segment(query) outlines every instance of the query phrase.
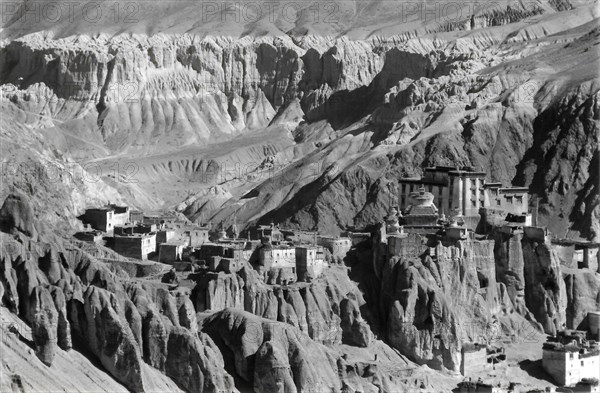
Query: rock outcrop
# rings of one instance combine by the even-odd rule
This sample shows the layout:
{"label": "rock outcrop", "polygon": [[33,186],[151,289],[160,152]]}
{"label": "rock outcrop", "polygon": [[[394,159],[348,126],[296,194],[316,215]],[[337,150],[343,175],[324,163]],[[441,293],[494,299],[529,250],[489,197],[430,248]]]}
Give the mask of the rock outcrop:
{"label": "rock outcrop", "polygon": [[1,209],[0,210],[0,226],[3,232],[9,232],[14,230],[19,231],[30,237],[35,238],[37,237],[37,231],[34,226],[34,213],[32,209],[27,196],[21,193],[11,193],[4,201]]}
{"label": "rock outcrop", "polygon": [[[173,328],[169,334],[167,349],[167,355],[165,367],[167,375],[177,382],[186,391],[202,393],[219,391],[236,392],[232,376],[223,373],[224,362],[219,352],[214,350],[213,346],[202,343],[199,338],[188,330],[183,328]],[[207,337],[202,338],[206,341],[211,339]]]}
{"label": "rock outcrop", "polygon": [[[374,250],[375,263],[364,263],[372,257],[359,249],[352,251],[348,258],[353,270],[352,277],[358,279],[360,287],[376,286],[364,294],[371,305],[374,301],[380,306],[374,309],[371,318],[375,323],[375,330],[384,334],[392,345],[415,362],[437,369],[459,370],[462,344],[469,342],[492,343],[500,337],[517,335],[523,332],[542,332],[551,320],[552,330],[561,313],[547,315],[538,309],[542,306],[554,307],[565,302],[564,282],[551,281],[549,276],[561,270],[550,258],[543,262],[523,256],[529,243],[520,236],[483,240],[470,239],[458,241],[423,240],[417,235],[410,234],[404,241],[401,253],[393,256],[387,255],[386,246]],[[540,264],[547,267],[542,275]],[[526,303],[535,299],[535,303]],[[541,295],[543,302],[538,300]]]}
{"label": "rock outcrop", "polygon": [[[226,367],[234,369],[238,376],[251,384],[256,392],[264,392],[268,391],[281,392],[329,391],[334,392],[349,391],[403,391],[409,387],[403,383],[415,383],[411,378],[401,377],[403,368],[410,368],[409,363],[380,342],[372,344],[368,349],[346,352],[315,342],[297,328],[286,323],[272,321],[243,311],[232,309],[225,309],[209,317],[204,321],[202,330],[211,336],[224,354]],[[398,371],[394,374],[383,371],[389,367]],[[356,357],[371,360],[362,361]]]}
{"label": "rock outcrop", "polygon": [[30,303],[30,314],[29,319],[31,322],[33,340],[36,348],[36,355],[46,366],[51,366],[56,353],[58,340],[57,336],[58,314],[54,305],[50,292],[45,288],[41,286],[36,286],[31,293],[29,301]]}
{"label": "rock outcrop", "polygon": [[[585,327],[587,313],[600,305],[597,273],[561,267],[549,241],[534,241],[517,234],[495,234],[492,239],[420,244],[416,253],[388,258],[380,250],[353,250],[348,261],[361,290],[333,268],[322,278],[298,287],[277,285],[287,279],[277,271],[264,284],[249,266],[236,274],[208,273],[200,277],[191,295],[173,296],[168,287],[177,280],[169,273],[162,284],[145,277],[151,271],[162,276],[162,266],[104,262],[107,250],[66,240],[83,227],[77,217],[88,206],[112,201],[150,210],[171,206],[196,221],[229,224],[232,217],[249,225],[271,221],[333,234],[350,227],[368,227],[382,218],[397,194],[399,177],[418,176],[424,167],[435,165],[469,165],[485,171],[489,180],[527,187],[538,207],[538,220],[557,236],[599,239],[600,200],[598,190],[599,101],[597,5],[543,0],[532,6],[517,4],[484,10],[450,23],[382,23],[399,17],[396,3],[342,5],[335,23],[310,23],[305,15],[294,22],[282,17],[250,23],[219,24],[218,18],[198,24],[198,15],[178,3],[146,10],[137,27],[82,23],[34,24],[15,14],[1,34],[10,38],[0,42],[0,152],[3,157],[0,220],[0,303],[31,327],[36,364],[60,368],[53,359],[77,359],[83,352],[96,359],[112,377],[130,391],[153,390],[153,378],[171,377],[161,388],[204,392],[235,391],[232,375],[257,391],[406,391],[390,364],[418,368],[374,338],[371,328],[418,365],[458,371],[462,341],[487,341],[487,326],[514,331],[523,325],[552,334],[563,327]],[[13,373],[15,390],[23,386],[21,377]],[[127,168],[111,168],[125,156]],[[72,389],[63,379],[55,390]],[[224,37],[215,33],[222,27],[231,28]],[[11,336],[11,350],[23,350]]]}
{"label": "rock outcrop", "polygon": [[[335,233],[349,225],[363,226],[384,215],[390,191],[384,185],[402,175],[417,175],[425,165],[469,165],[485,169],[490,180],[527,186],[540,200],[540,220],[558,234],[570,228],[588,238],[596,236],[596,221],[587,218],[598,216],[595,161],[597,96],[595,65],[593,20],[599,15],[592,5],[556,7],[555,2],[534,10],[522,5],[492,10],[439,28],[451,32],[467,27],[473,31],[430,38],[431,28],[388,37],[378,32],[367,41],[306,35],[300,37],[247,36],[234,40],[227,37],[184,35],[104,35],[60,38],[36,34],[2,44],[3,73],[0,81],[7,113],[31,126],[46,121],[30,113],[62,118],[56,130],[61,137],[55,148],[83,160],[126,153],[137,164],[135,186],[129,172],[103,176],[97,187],[108,194],[113,180],[126,180],[118,191],[154,208],[166,199],[192,218],[224,223],[239,209],[241,223],[261,218]],[[144,183],[152,178],[176,187],[176,178],[202,182],[178,200],[165,191],[156,196]],[[307,122],[290,126],[318,131],[329,125],[333,132],[316,141],[295,141],[287,128],[289,111]],[[199,148],[243,134],[245,142],[231,150],[216,146],[209,156],[194,154],[174,157],[163,154],[192,146]],[[541,64],[549,64],[556,75],[580,67],[576,81],[550,77]],[[265,176],[261,163],[269,157],[276,157],[272,166],[281,167],[280,176]],[[525,55],[516,66],[508,49],[515,46]],[[66,143],[72,129],[78,129],[82,144]],[[252,133],[265,129],[274,136],[257,141]],[[245,169],[229,177],[231,158]],[[539,16],[525,27],[516,21]],[[556,23],[556,8],[567,23]],[[487,32],[484,26],[504,26]],[[61,178],[68,187],[80,187]],[[567,186],[573,172],[575,183]],[[75,119],[73,113],[87,113]]]}
{"label": "rock outcrop", "polygon": [[136,343],[135,338],[129,326],[121,320],[119,315],[120,307],[114,294],[91,285],[84,294],[84,302],[83,306],[85,318],[85,324],[80,334],[89,343],[89,347],[99,359],[104,367],[118,380],[134,392],[143,392],[144,388],[142,372],[142,356]]}
{"label": "rock outcrop", "polygon": [[192,294],[192,299],[198,312],[228,308],[244,310],[264,318],[287,323],[307,334],[315,341],[327,343],[342,343],[366,347],[372,342],[373,336],[368,324],[362,318],[360,308],[365,302],[359,290],[347,277],[344,269],[336,267],[329,268],[322,277],[304,286],[270,286],[263,283],[257,272],[246,266],[238,274],[207,273],[200,278]]}
{"label": "rock outcrop", "polygon": [[[44,232],[34,239],[13,226],[18,224],[12,221],[11,227],[3,228],[2,237],[0,282],[2,282],[1,301],[31,326],[31,340],[16,330],[23,342],[32,341],[37,357],[47,366],[52,366],[55,358],[65,358],[64,351],[75,352],[82,358],[81,352],[96,359],[111,376],[130,391],[139,392],[158,389],[177,390],[176,384],[189,391],[207,392],[222,391],[236,391],[232,378],[223,369],[223,358],[212,341],[204,335],[199,336],[196,315],[190,298],[182,293],[175,297],[159,284],[150,280],[146,283],[130,282],[118,267],[101,262],[90,254],[90,245],[69,241],[54,234],[51,244],[40,239],[50,235]],[[34,221],[21,224],[37,226],[35,217],[29,217]],[[181,366],[183,361],[192,372],[188,373]],[[22,209],[31,209],[25,204]]]}
{"label": "rock outcrop", "polygon": [[588,271],[576,271],[569,269],[563,269],[562,275],[564,280],[566,292],[566,327],[576,329],[587,329],[589,326],[587,317],[589,312],[598,310],[600,307],[600,284],[595,273]]}
{"label": "rock outcrop", "polygon": [[362,347],[368,347],[374,339],[373,335],[367,322],[363,319],[357,302],[353,299],[346,298],[341,301],[339,306],[340,308],[342,336],[342,341],[347,344]]}
{"label": "rock outcrop", "polygon": [[72,340],[70,323],[68,319],[66,299],[62,290],[60,287],[52,286],[50,290],[54,305],[57,311],[57,342],[59,347],[64,350],[68,350],[72,348]]}
{"label": "rock outcrop", "polygon": [[[385,289],[389,288],[392,292],[384,292],[391,297],[392,303],[387,306],[387,335],[391,344],[412,359],[436,369],[446,368],[450,370],[459,370],[461,342],[456,313],[448,304],[441,288],[434,284],[434,280],[427,268],[417,260],[412,261],[404,260],[400,261],[391,259],[389,269],[383,269],[389,273],[389,284],[383,284]],[[395,270],[397,274],[390,274]]]}
{"label": "rock outcrop", "polygon": [[523,241],[523,249],[525,285],[525,300],[527,307],[533,314],[535,318],[542,326],[546,333],[552,334],[567,327],[565,311],[567,307],[567,293],[558,258],[550,244],[527,241]]}
{"label": "rock outcrop", "polygon": [[294,383],[294,378],[287,354],[280,344],[275,341],[265,341],[258,349],[256,353],[254,376],[254,391],[269,391],[286,393],[291,392],[296,392],[297,389]]}

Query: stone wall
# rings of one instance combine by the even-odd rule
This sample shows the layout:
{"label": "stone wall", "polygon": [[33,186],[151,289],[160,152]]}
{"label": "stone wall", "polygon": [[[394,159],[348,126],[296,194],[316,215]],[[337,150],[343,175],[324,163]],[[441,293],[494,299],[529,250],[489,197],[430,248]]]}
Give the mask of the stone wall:
{"label": "stone wall", "polygon": [[487,357],[487,352],[486,347],[482,347],[477,350],[468,351],[463,349],[462,355],[461,374],[466,377],[476,375],[487,368],[488,368]]}

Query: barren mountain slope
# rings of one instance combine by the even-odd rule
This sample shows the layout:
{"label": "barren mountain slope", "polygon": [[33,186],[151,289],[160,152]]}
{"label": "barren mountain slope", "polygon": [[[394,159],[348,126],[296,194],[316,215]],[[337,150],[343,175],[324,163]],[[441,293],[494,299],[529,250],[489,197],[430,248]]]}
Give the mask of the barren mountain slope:
{"label": "barren mountain slope", "polygon": [[236,37],[244,35],[258,36],[287,34],[297,36],[311,35],[332,36],[346,35],[353,39],[364,39],[374,36],[388,36],[405,33],[413,35],[425,32],[474,27],[482,27],[516,21],[525,17],[535,17],[541,14],[567,10],[575,5],[586,4],[590,1],[538,0],[529,2],[505,0],[479,3],[457,3],[446,0],[442,1],[404,2],[398,0],[361,2],[344,0],[303,2],[254,2],[247,0],[233,3],[180,1],[157,2],[153,1],[82,2],[70,7],[55,8],[50,0],[44,0],[26,8],[26,1],[12,3],[5,11],[3,35],[9,39],[35,32],[52,32],[60,37],[82,34],[106,33],[112,35],[124,33],[151,35],[159,33],[179,34],[188,33],[200,36],[215,35]]}
{"label": "barren mountain slope", "polygon": [[[396,24],[405,33],[377,35],[362,41],[314,36],[209,37],[187,34],[71,36],[59,39],[42,32],[3,43],[1,70],[3,113],[41,134],[59,153],[85,164],[123,196],[142,196],[135,205],[148,209],[176,206],[195,220],[229,223],[232,211],[239,211],[241,221],[266,218],[333,231],[350,224],[361,225],[380,218],[388,200],[387,184],[401,174],[417,174],[424,164],[470,164],[487,170],[490,179],[527,186],[539,197],[542,219],[561,235],[569,228],[587,238],[597,236],[596,166],[592,161],[597,151],[597,82],[598,40],[596,4],[540,6],[543,12],[529,14],[515,4],[501,10],[480,10],[474,19],[463,18],[464,24],[424,23],[418,37],[409,32],[411,24]],[[39,28],[15,19],[4,31],[28,33]],[[345,207],[338,213],[335,206],[343,203]]]}
{"label": "barren mountain slope", "polygon": [[[67,240],[82,226],[76,217],[88,206],[112,201],[151,211],[175,209],[196,222],[246,225],[273,222],[334,234],[349,226],[363,227],[381,221],[397,194],[399,177],[417,175],[429,165],[469,165],[485,170],[490,180],[529,187],[533,206],[539,200],[540,222],[558,236],[600,239],[598,183],[600,29],[597,3],[561,0],[487,2],[451,15],[453,2],[345,1],[281,4],[269,11],[267,3],[239,2],[232,11],[219,2],[84,2],[52,19],[52,1],[11,3],[3,16],[0,47],[0,155],[2,162],[0,197],[0,298],[5,346],[0,383],[3,389],[33,391],[49,386],[56,389],[202,392],[282,389],[286,390],[387,391],[415,386],[438,392],[457,384],[461,342],[479,338],[459,335],[462,322],[497,327],[503,337],[529,333],[536,340],[563,327],[578,327],[589,310],[599,309],[598,274],[565,268],[551,245],[514,236],[476,242],[475,246],[462,241],[440,246],[409,260],[380,260],[372,249],[357,247],[347,260],[352,282],[344,265],[300,289],[264,285],[249,266],[236,274],[211,273],[199,278],[194,291],[173,290],[146,277],[130,277],[130,262],[110,263],[101,257],[111,252]],[[533,388],[548,385],[513,362],[499,379],[515,376]],[[28,324],[32,331],[19,336],[3,322]],[[77,362],[70,385],[68,362]],[[313,323],[328,327],[324,338]]]}

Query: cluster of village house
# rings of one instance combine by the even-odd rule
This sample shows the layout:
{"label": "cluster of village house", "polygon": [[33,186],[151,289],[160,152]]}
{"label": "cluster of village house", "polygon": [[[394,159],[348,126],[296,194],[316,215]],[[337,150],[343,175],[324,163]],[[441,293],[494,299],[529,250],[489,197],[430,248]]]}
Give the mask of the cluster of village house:
{"label": "cluster of village house", "polygon": [[[552,241],[564,261],[574,266],[600,272],[598,244],[594,243],[551,239],[546,229],[537,225],[537,211],[529,212],[529,196],[525,187],[504,187],[499,183],[486,183],[485,173],[468,168],[440,167],[425,168],[423,178],[400,178],[396,205],[392,203],[389,213],[373,238],[369,232],[349,232],[343,237],[325,237],[313,232],[282,229],[272,224],[259,226],[249,233],[248,239],[238,239],[235,224],[231,238],[222,230],[216,239],[209,240],[210,227],[193,225],[171,217],[150,217],[124,207],[111,205],[97,209],[87,209],[83,219],[96,230],[78,234],[86,240],[99,241],[109,234],[113,250],[125,256],[144,260],[157,252],[159,261],[172,264],[179,268],[195,262],[203,263],[210,271],[236,272],[250,261],[267,272],[279,271],[279,284],[318,277],[328,266],[323,250],[328,250],[334,260],[341,259],[355,245],[367,239],[385,252],[385,258],[414,253],[414,247],[423,248],[423,239],[431,236],[448,241],[465,240],[495,230],[509,235],[519,233],[530,239],[541,242]],[[564,331],[543,346],[543,367],[560,385],[577,386],[585,391],[600,391],[600,386],[594,382],[600,379],[600,353],[596,342],[599,338],[600,312],[591,312],[588,316],[590,332]],[[505,360],[502,348],[492,348],[474,343],[466,343],[462,352],[462,373],[466,376]]]}
{"label": "cluster of village house", "polygon": [[[300,280],[306,281],[320,276],[329,265],[328,260],[340,260],[351,249],[352,241],[349,237],[336,237],[320,236],[315,232],[282,229],[273,224],[261,225],[249,232],[247,239],[238,238],[237,227],[234,223],[231,236],[221,229],[214,239],[210,240],[211,227],[192,224],[173,215],[149,216],[125,206],[109,205],[98,208],[88,208],[81,219],[89,226],[87,231],[75,233],[76,237],[81,240],[102,243],[109,247],[122,256],[141,260],[152,259],[172,265],[178,270],[188,269],[193,265],[203,265],[211,271],[218,272],[235,273],[250,262],[262,272],[269,283],[286,284]],[[326,258],[325,249],[329,252],[330,258]]]}
{"label": "cluster of village house", "polygon": [[[489,183],[485,181],[486,173],[467,167],[460,168],[436,166],[425,169],[421,178],[400,178],[397,203],[392,206],[375,239],[383,247],[386,258],[414,253],[415,247],[426,250],[423,239],[429,237],[451,241],[463,240],[496,231],[509,235],[519,233],[532,240],[542,242],[552,242],[563,264],[574,268],[587,269],[600,273],[599,243],[552,239],[546,229],[537,225],[537,208],[530,214],[528,189],[521,187],[505,187],[500,183]],[[597,341],[600,337],[600,312],[590,312],[587,316],[589,331],[564,330],[544,344],[542,362],[544,370],[560,385],[575,387],[577,391],[600,392],[600,348]],[[475,343],[466,343],[462,350],[462,373],[466,376],[474,375],[487,368],[491,368],[506,358],[501,348],[493,348]]]}
{"label": "cluster of village house", "polygon": [[[595,393],[600,392],[600,344],[598,340],[600,336],[600,312],[590,312],[588,316],[588,330],[567,330],[559,331],[554,337],[550,336],[542,347],[542,364],[544,371],[552,377],[555,383],[568,388],[561,391],[572,392],[584,392]],[[482,376],[480,372],[491,369],[499,362],[506,359],[502,349],[498,348],[491,348],[485,345],[468,343],[463,345],[461,370],[462,374],[468,377]],[[475,384],[462,384],[454,391],[461,392],[506,392],[506,389],[482,382]],[[514,386],[510,391],[519,392],[518,386]],[[555,392],[557,389],[547,389],[543,392]]]}
{"label": "cluster of village house", "polygon": [[[547,342],[543,343],[542,350],[542,366],[545,372],[552,377],[555,383],[561,386],[570,387],[568,391],[577,392],[600,392],[600,345],[598,341],[600,333],[600,312],[589,312],[588,317],[588,330],[565,330],[557,332],[556,336],[549,336]],[[483,371],[488,371],[492,369],[499,363],[507,359],[502,348],[494,347],[472,343],[464,343],[462,350],[461,373],[467,377],[480,377]],[[476,392],[505,392],[505,389],[498,389],[492,385],[482,383],[477,386]],[[470,391],[467,384],[465,389],[458,389],[458,391]]]}

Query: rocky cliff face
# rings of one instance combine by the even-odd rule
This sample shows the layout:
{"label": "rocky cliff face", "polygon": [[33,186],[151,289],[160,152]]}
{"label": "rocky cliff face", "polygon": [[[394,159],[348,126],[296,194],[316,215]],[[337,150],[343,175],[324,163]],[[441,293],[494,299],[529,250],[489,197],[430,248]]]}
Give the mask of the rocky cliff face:
{"label": "rocky cliff face", "polygon": [[531,320],[535,320],[540,323],[543,330],[549,334],[553,334],[558,330],[566,328],[564,311],[567,297],[558,258],[549,241],[529,239],[521,233],[512,234],[496,233],[494,253],[497,264],[497,272],[498,280],[504,283],[508,295],[517,311],[524,316]]}
{"label": "rocky cliff face", "polygon": [[501,296],[502,288],[496,282],[493,243],[489,241],[460,241],[455,243],[423,245],[419,251],[409,252],[404,256],[392,257],[386,261],[387,256],[377,262],[381,267],[381,287],[380,308],[383,326],[392,345],[416,361],[437,369],[459,370],[461,362],[460,355],[463,342],[491,339],[485,336],[488,323],[497,323],[502,318],[509,315],[511,306],[507,299]]}
{"label": "rocky cliff face", "polygon": [[348,391],[387,391],[404,390],[412,386],[420,386],[426,389],[443,389],[441,385],[433,384],[413,375],[407,368],[408,364],[404,358],[380,343],[376,343],[367,350],[356,350],[350,351],[320,344],[311,340],[297,328],[285,323],[277,322],[234,309],[225,309],[207,318],[203,323],[203,328],[215,341],[224,353],[227,368],[232,369],[257,392],[270,391],[286,392],[323,391],[339,392]]}
{"label": "rocky cliff face", "polygon": [[575,271],[561,266],[550,240],[535,240],[522,235],[497,232],[494,240],[468,240],[452,242],[431,240],[422,242],[418,235],[409,235],[402,252],[394,256],[387,255],[386,246],[374,249],[353,249],[347,259],[352,268],[351,277],[357,280],[367,302],[372,305],[369,317],[374,330],[386,338],[391,345],[416,362],[438,369],[459,370],[462,344],[466,342],[494,342],[502,337],[520,340],[545,333],[554,334],[558,329],[584,327],[586,314],[597,306],[597,280],[590,271]]}
{"label": "rocky cliff face", "polygon": [[[2,285],[2,305],[9,308],[31,326],[31,338],[37,357],[49,368],[57,355],[74,348],[94,357],[114,379],[131,391],[139,392],[152,390],[156,383],[157,374],[163,373],[185,390],[198,392],[235,391],[232,377],[222,370],[223,360],[208,337],[198,334],[197,325],[192,325],[195,316],[188,298],[176,298],[163,288],[146,291],[129,283],[126,273],[99,261],[81,249],[42,229],[37,232],[37,239],[32,239],[30,228],[38,226],[27,212],[31,210],[27,197],[14,195],[8,198],[1,211],[2,221],[13,225],[2,228],[12,234],[2,232],[2,271],[0,278]],[[20,376],[22,383],[29,383],[27,373]],[[177,366],[178,361],[186,364],[190,371]]]}
{"label": "rocky cliff face", "polygon": [[[556,219],[569,214],[556,211],[557,204],[546,199],[549,181],[533,181],[533,177],[542,176],[542,164],[535,164],[538,146],[548,136],[547,129],[556,127],[564,133],[581,133],[569,146],[581,157],[581,165],[576,166],[585,179],[595,179],[595,169],[588,166],[595,155],[582,147],[590,140],[595,147],[597,137],[594,105],[597,88],[595,79],[582,68],[583,79],[557,81],[540,79],[534,70],[528,75],[511,73],[512,66],[499,73],[503,68],[483,53],[475,52],[471,55],[438,53],[416,56],[397,51],[388,51],[383,68],[366,88],[356,89],[355,98],[349,93],[330,103],[351,108],[345,119],[351,125],[353,115],[370,114],[366,123],[356,124],[333,144],[328,137],[322,143],[323,152],[316,151],[301,161],[303,165],[286,171],[287,175],[300,183],[282,196],[277,190],[285,187],[284,176],[271,179],[253,192],[261,200],[270,200],[267,210],[253,200],[241,200],[250,210],[251,218],[269,211],[276,197],[282,207],[268,213],[268,218],[331,230],[348,225],[365,225],[375,216],[381,217],[397,177],[403,175],[417,175],[422,165],[461,163],[469,163],[488,171],[490,178],[509,183],[530,185],[531,192],[540,197],[542,222],[558,233],[564,233],[564,220]],[[558,119],[552,115],[568,108],[578,95],[588,103],[577,107],[585,120],[572,117],[561,125],[553,124]],[[592,32],[566,48],[583,48],[585,42],[597,33]],[[581,194],[592,201],[595,195],[592,184],[585,185]],[[305,177],[316,163],[320,163],[322,176]],[[540,55],[536,54],[519,62],[533,67]],[[394,73],[389,70],[403,69],[406,64],[417,64],[416,68]],[[380,145],[379,149],[368,151],[364,144],[368,142]],[[293,218],[286,218],[284,212],[297,211]],[[551,98],[560,92],[566,94],[564,99]],[[336,204],[347,207],[336,212]],[[588,210],[589,204],[577,204]],[[548,139],[547,148],[555,145]],[[566,167],[562,173],[572,173]],[[589,64],[589,60],[582,60],[582,64]],[[556,159],[552,166],[560,166]],[[293,195],[302,190],[302,196]],[[336,124],[333,116],[329,121]]]}
{"label": "rocky cliff face", "polygon": [[[486,171],[488,179],[526,187],[539,203],[540,223],[559,236],[599,237],[598,162],[598,10],[595,4],[539,1],[535,6],[499,3],[464,14],[457,21],[423,20],[394,3],[362,4],[332,2],[340,18],[333,23],[258,18],[258,23],[228,25],[219,11],[203,22],[186,1],[145,10],[136,27],[86,23],[79,18],[68,24],[29,23],[17,13],[3,27],[0,48],[0,150],[2,154],[0,288],[0,303],[32,328],[27,337],[11,337],[10,354],[15,360],[29,345],[36,356],[31,376],[13,373],[10,389],[35,385],[48,364],[64,372],[64,364],[88,356],[113,377],[83,368],[76,375],[93,375],[106,390],[235,391],[238,383],[257,391],[274,390],[388,391],[405,389],[406,375],[395,375],[393,364],[422,365],[457,371],[461,341],[488,341],[490,328],[508,335],[532,328],[551,333],[563,327],[585,326],[585,313],[600,306],[596,274],[561,267],[549,243],[499,234],[493,240],[421,245],[423,249],[410,257],[373,259],[372,250],[353,250],[348,260],[363,296],[345,276],[332,269],[324,278],[296,289],[264,285],[249,267],[236,274],[205,274],[191,295],[170,293],[166,285],[131,277],[123,266],[104,264],[80,244],[63,241],[80,224],[76,218],[86,206],[113,201],[151,210],[173,207],[194,220],[216,224],[271,222],[334,234],[350,225],[361,227],[380,221],[395,198],[399,176],[416,176],[428,165],[471,165]],[[372,337],[371,329],[408,357],[409,361]],[[72,388],[63,376],[56,381],[56,390]],[[86,379],[86,390],[98,390],[99,383]]]}
{"label": "rocky cliff face", "polygon": [[[57,102],[63,105],[49,107],[48,116],[55,117],[68,106],[70,110],[91,111],[78,125],[77,134],[88,134],[93,138],[88,141],[99,143],[112,152],[135,150],[136,141],[153,140],[152,145],[176,147],[193,144],[204,144],[213,136],[232,134],[244,129],[254,129],[266,127],[281,104],[292,97],[300,79],[299,66],[300,59],[292,40],[274,39],[233,41],[226,39],[203,40],[189,36],[176,37],[158,36],[149,38],[137,37],[99,40],[90,38],[86,43],[68,39],[54,42],[42,39],[32,46],[30,41],[14,41],[3,48],[3,81],[13,85],[5,85],[4,91],[23,110],[36,113],[49,102]],[[15,89],[15,84],[28,93],[23,94]],[[40,98],[30,102],[29,96]]]}
{"label": "rocky cliff face", "polygon": [[289,324],[318,342],[333,344],[345,344],[363,347],[369,346],[374,339],[368,324],[362,318],[360,307],[366,305],[362,295],[353,282],[349,280],[344,268],[339,266],[332,267],[325,272],[324,276],[304,285],[291,287],[266,285],[259,277],[256,271],[248,265],[236,274],[214,273],[206,273],[199,278],[191,296],[198,312],[219,310],[229,308],[246,311],[264,318]]}
{"label": "rocky cliff face", "polygon": [[[10,344],[9,359],[21,357],[29,344],[38,360],[22,365],[17,372],[3,363],[13,380],[24,386],[37,386],[32,377],[49,372],[43,367],[62,373],[65,359],[88,357],[113,378],[112,390],[143,391],[236,392],[238,387],[250,387],[259,392],[282,385],[285,391],[309,391],[325,389],[333,391],[403,390],[412,385],[440,390],[447,382],[443,376],[430,381],[431,370],[423,370],[382,342],[375,339],[360,310],[365,303],[360,292],[348,278],[343,267],[334,267],[324,276],[299,289],[268,286],[257,279],[257,273],[248,266],[237,275],[211,274],[201,278],[189,298],[185,290],[172,291],[164,284],[142,277],[130,278],[124,269],[97,259],[76,243],[68,242],[33,222],[19,220],[30,208],[27,196],[10,196],[2,211],[3,222],[21,223],[22,228],[39,227],[35,241],[18,226],[3,227],[10,233],[2,232],[0,291],[2,306],[19,325],[30,326],[30,333],[1,326]],[[75,373],[78,379],[72,386],[93,386],[90,376],[100,379],[85,361]],[[58,379],[53,386],[63,386],[64,380]],[[213,307],[225,310],[214,313]],[[204,312],[197,314],[195,308]]]}
{"label": "rocky cliff face", "polygon": [[588,271],[579,271],[571,269],[563,269],[563,274],[566,290],[566,326],[573,328],[587,329],[588,325],[587,316],[588,312],[596,310],[600,303],[600,287],[595,274]]}
{"label": "rocky cliff face", "polygon": [[[410,24],[399,26],[407,30],[395,36],[375,36],[367,40],[293,35],[232,38],[180,34],[71,36],[58,39],[39,33],[2,43],[2,111],[33,128],[52,128],[57,140],[51,144],[56,150],[85,163],[94,157],[103,181],[123,197],[137,196],[138,206],[178,205],[190,218],[223,223],[239,211],[239,221],[272,220],[334,232],[348,225],[362,226],[382,216],[390,198],[389,191],[400,175],[417,175],[425,165],[472,165],[487,171],[489,179],[527,186],[539,200],[541,222],[562,235],[568,228],[586,238],[596,237],[598,216],[596,150],[598,121],[595,43],[599,37],[591,22],[598,16],[596,6],[551,3],[535,9],[514,5],[478,10],[472,20],[465,19],[452,26],[443,23],[412,31]],[[117,158],[127,158],[123,170],[113,170]],[[264,171],[263,160],[269,159],[275,170]],[[219,185],[217,199],[207,190]],[[240,143],[217,144],[234,138]]]}

